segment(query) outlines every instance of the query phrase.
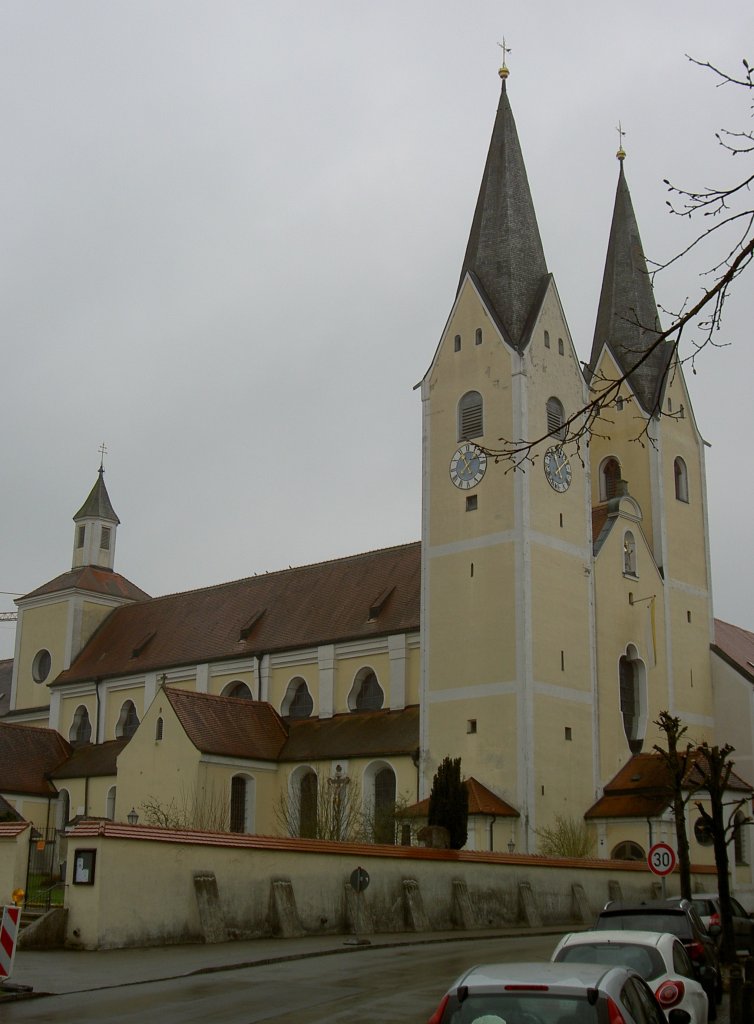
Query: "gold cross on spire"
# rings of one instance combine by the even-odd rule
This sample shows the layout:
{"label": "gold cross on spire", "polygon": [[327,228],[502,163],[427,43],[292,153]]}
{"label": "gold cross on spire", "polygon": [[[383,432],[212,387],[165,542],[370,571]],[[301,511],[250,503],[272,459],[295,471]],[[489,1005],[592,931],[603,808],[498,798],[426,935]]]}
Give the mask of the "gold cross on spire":
{"label": "gold cross on spire", "polygon": [[100,470],[104,471],[104,457],[107,453],[107,449],[104,442],[99,446],[98,451],[100,452],[101,458]]}
{"label": "gold cross on spire", "polygon": [[622,162],[625,158],[626,154],[622,144],[623,138],[626,134],[622,127],[620,120],[616,129],[619,135],[619,146],[618,150],[616,154],[617,159]]}
{"label": "gold cross on spire", "polygon": [[506,79],[509,75],[509,70],[506,61],[506,56],[512,51],[506,44],[505,37],[503,37],[502,43],[498,41],[497,45],[501,48],[502,54],[502,62],[498,72],[501,79]]}

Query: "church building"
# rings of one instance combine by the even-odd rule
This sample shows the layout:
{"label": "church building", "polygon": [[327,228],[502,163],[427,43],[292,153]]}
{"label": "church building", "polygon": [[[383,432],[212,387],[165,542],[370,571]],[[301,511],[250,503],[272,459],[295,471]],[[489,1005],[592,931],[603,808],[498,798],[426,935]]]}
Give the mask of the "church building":
{"label": "church building", "polygon": [[[683,720],[695,740],[718,741],[722,704],[713,687],[713,628],[703,441],[672,342],[655,343],[662,331],[625,173],[625,152],[618,151],[617,189],[589,363],[579,359],[546,258],[508,93],[506,68],[456,295],[422,383],[422,536],[416,543],[246,578],[194,591],[152,598],[116,570],[117,519],[102,470],[75,519],[71,568],[20,599],[9,713],[0,722],[0,795],[38,826],[59,827],[80,816],[190,823],[199,828],[318,837],[323,834],[322,805],[335,806],[343,829],[347,808],[358,811],[358,837],[375,842],[412,842],[412,822],[424,814],[433,776],[444,757],[460,757],[470,801],[469,849],[537,853],[542,830],[567,819],[587,823],[597,857],[644,856],[653,839],[674,837],[668,801],[658,800],[651,748],[663,738],[654,722],[665,708]],[[582,432],[587,404],[602,396],[603,407],[592,433]],[[692,838],[692,860],[711,863],[711,850]],[[751,869],[741,853],[740,883],[752,887]],[[502,451],[500,439],[537,442]],[[656,798],[648,815],[644,779]]]}

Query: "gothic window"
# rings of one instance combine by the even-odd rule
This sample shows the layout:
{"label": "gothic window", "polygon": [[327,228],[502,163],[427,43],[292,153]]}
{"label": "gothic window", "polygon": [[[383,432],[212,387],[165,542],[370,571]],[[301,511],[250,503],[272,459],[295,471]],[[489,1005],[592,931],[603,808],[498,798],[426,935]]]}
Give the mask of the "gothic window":
{"label": "gothic window", "polygon": [[251,690],[245,682],[239,680],[235,680],[227,685],[224,689],[222,695],[225,696],[249,700],[253,699],[253,695]]}
{"label": "gothic window", "polygon": [[600,500],[606,501],[616,496],[617,492],[617,484],[621,477],[621,466],[617,459],[611,457],[604,460],[601,465],[599,474],[600,486]]}
{"label": "gothic window", "polygon": [[314,771],[308,771],[300,778],[299,799],[299,837],[304,838],[317,838],[318,827],[317,816],[318,794],[318,777]]}
{"label": "gothic window", "polygon": [[116,788],[117,787],[113,786],[108,789],[106,800],[106,817],[111,820],[114,820],[115,816]]}
{"label": "gothic window", "polygon": [[253,802],[254,780],[248,776],[242,775],[232,776],[231,783],[230,814],[230,831],[234,833],[250,833],[253,829]]}
{"label": "gothic window", "polygon": [[161,741],[163,737],[164,720],[161,716],[157,718],[155,730],[155,741]]}
{"label": "gothic window", "polygon": [[384,693],[374,672],[370,669],[361,669],[357,676],[348,699],[349,709],[353,711],[359,711],[378,710],[382,708],[384,703]]}
{"label": "gothic window", "polygon": [[128,700],[123,703],[115,732],[117,738],[129,738],[133,736],[139,725],[139,719],[133,701]]}
{"label": "gothic window", "polygon": [[642,847],[638,844],[632,841],[625,841],[616,845],[611,854],[611,858],[617,860],[644,861],[646,856]]}
{"label": "gothic window", "polygon": [[376,774],[374,778],[374,838],[376,843],[395,844],[395,814],[396,784],[395,773],[391,767],[383,767]]}
{"label": "gothic window", "polygon": [[682,458],[678,457],[674,460],[674,472],[675,496],[677,500],[688,503],[689,499],[688,488],[688,477],[686,464]]}
{"label": "gothic window", "polygon": [[623,571],[625,575],[637,576],[637,566],[636,545],[634,536],[631,531],[626,531],[624,535],[623,548]]}
{"label": "gothic window", "polygon": [[566,433],[564,425],[565,421],[565,414],[563,404],[555,397],[551,397],[547,400],[546,407],[547,429],[550,434],[556,438],[561,439],[565,439]]}
{"label": "gothic window", "polygon": [[625,734],[631,752],[635,754],[640,752],[643,746],[646,714],[646,670],[633,645],[629,645],[626,654],[621,657],[619,663],[619,692],[620,710]]}
{"label": "gothic window", "polygon": [[281,708],[282,716],[300,719],[311,717],[313,709],[313,701],[306,682],[302,677],[296,677],[289,682]]}
{"label": "gothic window", "polygon": [[483,402],[481,394],[476,391],[469,391],[461,398],[458,408],[458,436],[460,440],[467,440],[483,435]]}
{"label": "gothic window", "polygon": [[82,744],[91,742],[92,728],[87,708],[81,704],[76,710],[71,727],[69,731],[69,741],[73,743],[78,743]]}

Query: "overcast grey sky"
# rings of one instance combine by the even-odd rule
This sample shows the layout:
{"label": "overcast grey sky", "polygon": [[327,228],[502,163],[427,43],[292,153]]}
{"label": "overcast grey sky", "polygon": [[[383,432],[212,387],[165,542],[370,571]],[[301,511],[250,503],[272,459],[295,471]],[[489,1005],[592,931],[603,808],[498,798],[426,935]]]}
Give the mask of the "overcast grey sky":
{"label": "overcast grey sky", "polygon": [[[100,442],[107,443],[106,484],[120,520],[115,568],[154,596],[420,538],[420,399],[412,387],[424,374],[452,304],[498,99],[499,39],[511,46],[509,88],[546,253],[581,358],[589,355],[618,170],[616,124],[625,127],[626,172],[648,257],[664,260],[688,239],[688,226],[666,213],[663,177],[691,187],[729,183],[744,172],[714,144],[716,129],[751,127],[748,99],[687,62],[684,53],[733,69],[754,55],[754,4],[749,0],[635,0],[631,3],[479,0],[280,0],[276,3],[180,0],[0,1],[1,219],[2,422],[0,591],[24,593],[71,567],[74,515],[95,480]],[[716,615],[752,629],[750,524],[754,482],[750,466],[753,274],[748,275],[726,308],[724,348],[704,356],[689,383],[699,426],[708,442],[708,485]],[[702,287],[695,266],[655,284],[659,302],[670,307]],[[0,657],[12,654],[13,627],[0,622]],[[14,608],[12,597],[0,595],[0,611]]]}

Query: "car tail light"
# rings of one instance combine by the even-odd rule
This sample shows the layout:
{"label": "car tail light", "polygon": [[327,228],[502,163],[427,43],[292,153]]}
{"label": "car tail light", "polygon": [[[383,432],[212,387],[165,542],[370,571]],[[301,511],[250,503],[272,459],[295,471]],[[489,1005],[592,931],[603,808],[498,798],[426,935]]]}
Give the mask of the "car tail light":
{"label": "car tail light", "polygon": [[449,1000],[449,995],[446,994],[443,998],[437,1009],[429,1019],[428,1024],[441,1024],[442,1019],[444,1012]]}
{"label": "car tail light", "polygon": [[720,914],[717,912],[713,912],[710,916],[709,925],[715,925],[720,926],[721,924]]}
{"label": "car tail light", "polygon": [[705,959],[705,950],[704,946],[700,941],[694,940],[686,947],[691,959],[696,962]]}
{"label": "car tail light", "polygon": [[612,998],[608,997],[607,1001],[608,1019],[608,1024],[626,1024],[624,1016]]}
{"label": "car tail light", "polygon": [[685,991],[685,987],[682,981],[673,979],[669,979],[661,984],[655,993],[657,999],[664,1011],[668,1010],[677,1005],[684,997]]}

